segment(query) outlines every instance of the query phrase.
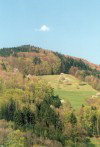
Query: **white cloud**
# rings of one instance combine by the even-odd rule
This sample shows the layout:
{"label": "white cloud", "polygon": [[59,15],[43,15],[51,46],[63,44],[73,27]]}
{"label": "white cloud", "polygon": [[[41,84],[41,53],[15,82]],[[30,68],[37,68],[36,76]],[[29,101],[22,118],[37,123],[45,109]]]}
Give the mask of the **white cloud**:
{"label": "white cloud", "polygon": [[42,27],[41,25],[40,31],[47,32],[45,31],[50,31],[50,28],[48,26],[44,25]]}
{"label": "white cloud", "polygon": [[41,29],[34,29],[37,31],[46,32],[50,31],[50,29],[47,25],[43,25],[39,28]]}

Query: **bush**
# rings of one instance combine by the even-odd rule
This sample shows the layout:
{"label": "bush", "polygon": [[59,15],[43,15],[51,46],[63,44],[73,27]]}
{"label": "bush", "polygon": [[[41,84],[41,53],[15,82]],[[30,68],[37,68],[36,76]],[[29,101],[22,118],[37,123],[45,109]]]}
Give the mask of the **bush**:
{"label": "bush", "polygon": [[80,82],[79,85],[81,86],[83,86],[88,85],[84,82]]}

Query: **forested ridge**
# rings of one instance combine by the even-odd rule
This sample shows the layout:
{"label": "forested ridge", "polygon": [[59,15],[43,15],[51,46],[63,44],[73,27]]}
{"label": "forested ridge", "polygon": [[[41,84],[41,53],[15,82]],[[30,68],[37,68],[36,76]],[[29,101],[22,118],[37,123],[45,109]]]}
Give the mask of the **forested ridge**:
{"label": "forested ridge", "polygon": [[30,74],[31,75],[50,75],[63,73],[72,74],[76,77],[92,85],[94,89],[100,90],[100,71],[95,68],[91,68],[93,67],[89,65],[91,64],[87,64],[81,59],[76,60],[78,59],[72,57],[66,56],[57,52],[55,52],[47,50],[42,49],[38,47],[27,45],[23,45],[23,46],[8,48],[6,48],[0,49],[1,63],[1,68],[3,68],[5,70],[14,70],[15,68],[19,70],[25,76]]}

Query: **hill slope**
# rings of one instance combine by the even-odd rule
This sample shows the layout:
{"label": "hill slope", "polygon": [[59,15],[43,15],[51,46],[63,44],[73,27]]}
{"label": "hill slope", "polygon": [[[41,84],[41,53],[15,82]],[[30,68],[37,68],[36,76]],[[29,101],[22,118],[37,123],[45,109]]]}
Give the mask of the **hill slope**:
{"label": "hill slope", "polygon": [[64,56],[69,57],[79,61],[80,60],[81,60],[86,64],[90,66],[90,67],[99,71],[100,71],[100,65],[95,64],[86,60],[86,59],[75,57],[67,55]]}
{"label": "hill slope", "polygon": [[71,103],[74,108],[78,108],[83,104],[85,103],[85,100],[93,95],[94,95],[98,92],[95,90],[89,85],[79,80],[73,76],[66,74],[62,74],[64,75],[52,75],[40,76],[40,78],[46,80],[54,89],[55,93],[59,95],[60,97],[61,98],[65,100],[66,101],[72,102]]}

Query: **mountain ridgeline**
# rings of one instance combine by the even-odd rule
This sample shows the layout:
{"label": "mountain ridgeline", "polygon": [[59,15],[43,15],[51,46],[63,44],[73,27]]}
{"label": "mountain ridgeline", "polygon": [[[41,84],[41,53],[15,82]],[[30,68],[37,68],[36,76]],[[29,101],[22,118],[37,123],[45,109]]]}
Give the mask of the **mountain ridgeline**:
{"label": "mountain ridgeline", "polygon": [[[0,62],[0,66],[1,70],[11,71],[16,69],[20,71],[23,75],[24,77],[27,75],[51,75],[63,73],[71,74],[78,78],[79,79],[89,83],[91,85],[92,85],[94,89],[100,90],[100,70],[99,70],[96,68],[97,66],[94,67],[87,63],[82,59],[74,58],[75,57],[66,56],[57,52],[55,52],[43,49],[38,47],[27,45],[23,45],[23,46],[8,48],[4,48],[0,49],[0,57],[1,61]],[[98,67],[99,69],[99,66]]]}

